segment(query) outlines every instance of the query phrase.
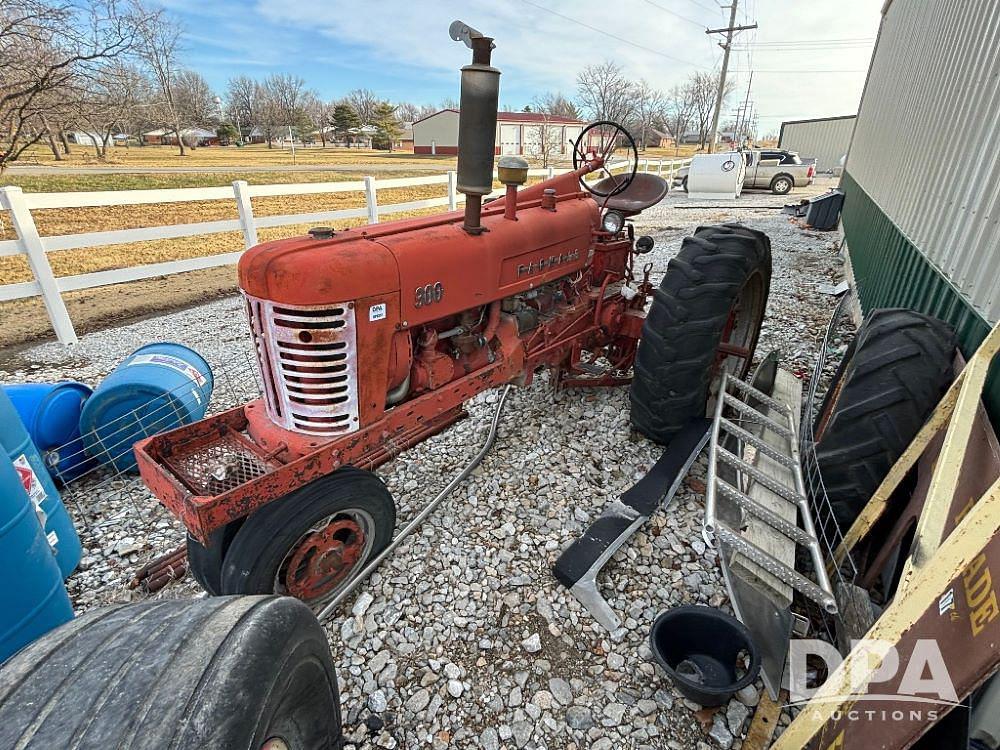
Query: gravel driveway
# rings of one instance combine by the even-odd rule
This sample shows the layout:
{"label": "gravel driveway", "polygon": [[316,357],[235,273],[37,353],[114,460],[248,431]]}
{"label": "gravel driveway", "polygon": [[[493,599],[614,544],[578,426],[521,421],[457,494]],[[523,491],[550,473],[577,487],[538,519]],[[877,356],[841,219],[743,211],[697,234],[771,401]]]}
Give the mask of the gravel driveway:
{"label": "gravel driveway", "polygon": [[[553,579],[549,569],[560,549],[649,468],[660,454],[656,446],[630,431],[626,390],[553,392],[544,374],[530,388],[514,391],[504,415],[496,449],[425,525],[361,590],[348,611],[327,626],[339,672],[347,747],[410,748],[736,748],[757,694],[750,688],[703,726],[653,661],[647,646],[648,628],[658,612],[687,602],[729,607],[714,554],[700,539],[705,463],[700,460],[670,507],[656,515],[604,569],[603,591],[626,625],[613,639]],[[781,348],[783,366],[801,374],[810,370],[835,300],[816,287],[842,278],[835,233],[803,231],[772,207],[805,194],[790,196],[746,195],[735,206],[690,202],[676,193],[637,219],[637,230],[657,239],[651,260],[657,281],[685,235],[701,224],[739,220],[770,235],[775,267],[759,352]],[[68,376],[94,384],[138,344],[169,338],[197,348],[221,375],[214,408],[241,401],[253,393],[248,339],[237,298],[228,298],[195,308],[88,335],[69,353],[53,343],[37,346],[0,365],[3,382],[44,381]],[[108,481],[97,490],[82,486],[69,500],[79,523],[86,516],[84,564],[68,582],[78,610],[140,596],[125,586],[135,567],[183,542],[182,529],[132,482]],[[467,405],[471,417],[388,463],[379,471],[398,502],[400,527],[477,451],[498,393],[483,393]],[[187,580],[171,584],[158,597],[196,596],[198,587]]]}

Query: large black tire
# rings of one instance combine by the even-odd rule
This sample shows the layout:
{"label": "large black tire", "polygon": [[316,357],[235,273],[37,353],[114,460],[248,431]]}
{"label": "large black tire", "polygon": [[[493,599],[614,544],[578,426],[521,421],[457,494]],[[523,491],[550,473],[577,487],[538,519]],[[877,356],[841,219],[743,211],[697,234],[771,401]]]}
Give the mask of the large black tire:
{"label": "large black tire", "polygon": [[337,682],[325,633],[308,608],[291,598],[243,597],[150,602],[99,609],[88,613],[35,641],[0,667],[0,747],[45,750],[168,749],[259,750],[270,738],[281,737],[289,748],[341,748],[341,723]]}
{"label": "large black tire", "polygon": [[817,459],[834,515],[843,530],[848,528],[929,416],[952,380],[955,336],[950,326],[935,318],[906,309],[878,309],[867,316],[834,376],[814,425],[817,442]]}
{"label": "large black tire", "polygon": [[242,520],[227,525],[214,531],[210,536],[207,545],[202,545],[188,533],[186,543],[188,562],[188,568],[192,576],[206,592],[214,596],[221,594],[221,573],[225,554],[235,535],[242,524]]}
{"label": "large black tire", "polygon": [[756,289],[755,309],[747,312],[747,339],[743,342],[750,354],[730,372],[744,378],[750,365],[766,303],[771,275],[771,252],[769,239],[765,234],[738,224],[698,227],[694,236],[684,239],[680,252],[670,262],[644,322],[630,393],[632,423],[638,431],[657,442],[665,444],[692,418],[705,416],[710,391],[719,376],[717,353],[724,331],[737,302]]}
{"label": "large black tire", "polygon": [[[390,543],[395,524],[395,506],[391,495],[381,480],[371,472],[348,466],[310,483],[267,505],[246,519],[226,551],[221,578],[221,593],[226,594],[251,594],[274,593],[298,596],[316,609],[335,596],[363,566]],[[320,575],[313,566],[314,561],[318,566],[318,554],[310,553],[296,558],[296,551],[311,546],[316,527],[329,528],[329,522],[345,526],[349,520],[358,527],[363,538],[358,546],[358,530],[345,531],[335,540],[361,553],[349,570],[341,565],[339,569],[343,575],[326,574],[329,585],[318,583]],[[302,593],[307,581],[316,595]],[[299,563],[294,571],[288,569],[291,562]]]}

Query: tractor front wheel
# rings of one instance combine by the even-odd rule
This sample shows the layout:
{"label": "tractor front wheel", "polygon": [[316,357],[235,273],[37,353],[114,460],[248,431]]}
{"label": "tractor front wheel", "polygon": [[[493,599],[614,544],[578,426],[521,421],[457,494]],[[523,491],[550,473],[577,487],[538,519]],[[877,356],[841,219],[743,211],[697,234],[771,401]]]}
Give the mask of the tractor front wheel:
{"label": "tractor front wheel", "polygon": [[706,415],[724,370],[742,379],[748,372],[755,349],[768,296],[771,273],[771,251],[769,239],[764,233],[736,224],[699,227],[694,236],[684,239],[680,252],[670,262],[647,315],[636,357],[630,395],[632,424],[641,433],[657,442],[666,444],[690,419]]}
{"label": "tractor front wheel", "polygon": [[381,480],[371,472],[345,466],[334,473],[316,480],[272,502],[246,519],[226,551],[221,574],[221,594],[256,594],[271,593],[294,596],[317,610],[344,589],[358,572],[390,543],[395,523],[395,506],[391,495]]}

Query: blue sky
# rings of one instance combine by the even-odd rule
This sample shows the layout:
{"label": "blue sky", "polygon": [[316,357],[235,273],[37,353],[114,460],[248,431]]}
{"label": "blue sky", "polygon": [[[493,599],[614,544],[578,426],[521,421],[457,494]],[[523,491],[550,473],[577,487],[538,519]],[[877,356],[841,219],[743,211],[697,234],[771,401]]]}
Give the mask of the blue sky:
{"label": "blue sky", "polygon": [[[727,13],[713,0],[494,0],[485,3],[478,0],[383,0],[364,3],[341,0],[157,0],[185,26],[185,61],[222,93],[229,77],[242,74],[261,78],[276,71],[299,75],[325,99],[337,98],[353,88],[371,88],[383,98],[433,104],[458,96],[458,68],[468,61],[469,50],[447,38],[448,23],[457,18],[497,38],[493,63],[503,71],[500,106],[520,108],[536,95],[554,89],[573,96],[577,71],[589,62],[613,58],[631,75],[664,89],[683,81],[691,72],[716,67],[722,53],[703,29],[725,25]],[[750,68],[756,70],[752,92],[766,130],[776,130],[781,120],[847,114],[855,112],[878,27],[880,2],[873,0],[839,0],[834,4],[805,0],[741,0],[738,22],[757,20],[760,30],[744,33],[730,63],[742,100]]]}

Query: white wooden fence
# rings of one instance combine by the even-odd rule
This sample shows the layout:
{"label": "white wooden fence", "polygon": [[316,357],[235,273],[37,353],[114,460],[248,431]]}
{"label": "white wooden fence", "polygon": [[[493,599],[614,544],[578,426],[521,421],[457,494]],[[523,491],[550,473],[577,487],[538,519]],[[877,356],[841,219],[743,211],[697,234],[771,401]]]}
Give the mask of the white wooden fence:
{"label": "white wooden fence", "polygon": [[[454,210],[465,197],[456,191],[456,172],[450,171],[443,175],[379,180],[369,176],[357,181],[264,185],[250,185],[245,181],[234,181],[231,187],[189,188],[90,192],[25,193],[17,186],[0,187],[0,208],[7,211],[18,239],[0,241],[0,256],[26,255],[34,281],[0,285],[0,302],[41,295],[58,340],[64,344],[75,344],[77,337],[61,293],[237,263],[242,251],[74,275],[56,277],[48,261],[47,252],[241,231],[246,249],[258,244],[257,229],[360,218],[376,224],[382,216],[441,206]],[[84,207],[137,205],[232,199],[236,200],[238,219],[50,236],[40,236],[31,210]],[[308,213],[254,217],[250,199],[258,197],[336,193],[361,191],[366,199],[363,207]],[[378,190],[438,184],[448,186],[445,196],[386,205],[378,204]],[[665,175],[672,186],[674,172],[691,160],[641,159],[639,169]],[[528,175],[550,177],[557,171],[552,168],[530,170]]]}

